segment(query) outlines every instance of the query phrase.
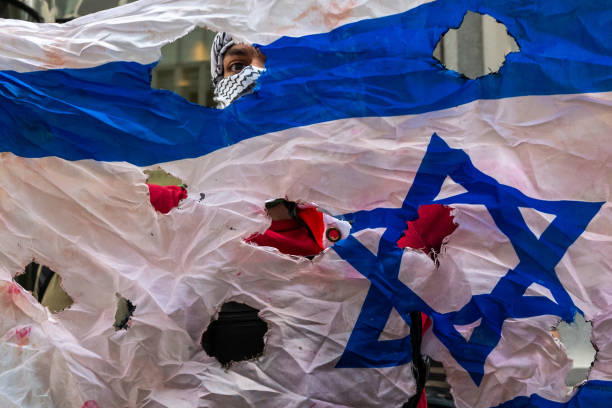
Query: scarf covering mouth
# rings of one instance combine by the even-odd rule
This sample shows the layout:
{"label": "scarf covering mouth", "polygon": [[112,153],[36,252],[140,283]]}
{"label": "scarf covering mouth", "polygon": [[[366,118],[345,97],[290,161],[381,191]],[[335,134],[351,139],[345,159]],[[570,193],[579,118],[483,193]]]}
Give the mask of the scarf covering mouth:
{"label": "scarf covering mouth", "polygon": [[234,101],[242,96],[250,93],[254,91],[257,81],[261,74],[265,69],[256,67],[249,65],[242,69],[242,71],[234,75],[223,78],[216,84],[213,98],[219,109],[223,109],[230,105]]}

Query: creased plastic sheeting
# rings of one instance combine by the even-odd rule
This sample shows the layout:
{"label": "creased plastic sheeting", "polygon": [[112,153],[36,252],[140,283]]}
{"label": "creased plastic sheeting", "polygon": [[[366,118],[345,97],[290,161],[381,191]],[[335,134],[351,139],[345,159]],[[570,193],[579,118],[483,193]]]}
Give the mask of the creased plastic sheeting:
{"label": "creased plastic sheeting", "polygon": [[[75,338],[45,310],[30,297],[25,295],[19,286],[9,281],[3,280],[0,284],[0,303],[2,314],[0,321],[0,382],[0,403],[2,407],[17,408],[26,406],[35,407],[62,407],[81,406],[82,402],[75,379],[84,373],[90,377],[95,376],[89,370],[75,365],[74,357],[92,354],[78,345]],[[63,353],[67,343],[71,343],[71,355]]]}
{"label": "creased plastic sheeting", "polygon": [[574,394],[570,400],[564,403],[546,400],[536,395],[528,397],[520,397],[496,407],[498,408],[586,408],[596,406],[604,406],[609,403],[609,396],[612,391],[612,382],[606,381],[598,381],[596,380],[587,382]]}
{"label": "creased plastic sheeting", "polygon": [[[16,407],[76,407],[86,400],[96,400],[101,407],[130,406],[202,407],[303,406],[357,406],[362,403],[373,406],[382,400],[399,404],[415,391],[410,367],[345,371],[334,369],[335,360],[341,353],[369,284],[329,250],[313,262],[280,255],[277,251],[246,244],[241,239],[267,227],[263,200],[235,199],[214,188],[205,192],[221,199],[216,203],[189,199],[167,215],[157,214],[150,205],[143,170],[128,164],[107,164],[90,161],[68,162],[56,158],[28,159],[2,154],[2,224],[0,239],[3,243],[1,300],[8,305],[5,312],[27,314],[14,323],[3,317],[6,353],[0,371],[15,373],[0,383],[1,394],[11,395]],[[261,310],[261,317],[270,325],[263,356],[255,361],[236,363],[228,370],[206,355],[199,344],[201,335],[223,302],[230,300],[245,302]],[[11,275],[18,274],[32,257],[59,273],[75,304],[49,322],[32,298],[9,284]],[[116,291],[138,306],[128,331],[113,330]],[[14,333],[31,326],[30,343],[19,346]],[[20,365],[19,356],[39,353],[36,366]],[[241,185],[251,190],[266,182],[265,173],[260,173],[258,183]],[[67,381],[74,393],[62,393]],[[192,181],[196,184],[206,177],[204,173]],[[39,389],[40,399],[29,396]],[[352,392],[358,383],[363,393]]]}
{"label": "creased plastic sheeting", "polygon": [[129,4],[78,18],[64,24],[38,24],[21,21],[3,20],[0,45],[0,69],[24,72],[42,69],[91,67],[114,61],[134,61],[144,63],[151,63],[159,59],[161,46],[183,36],[198,26],[207,28],[213,31],[229,31],[236,37],[263,44],[271,42],[282,36],[299,36],[328,31],[345,24],[363,19],[380,17],[408,10],[432,0],[322,0],[298,2],[290,0],[249,0],[237,1],[215,0],[200,1],[188,0],[141,0]]}
{"label": "creased plastic sheeting", "polygon": [[[609,403],[612,392],[612,343],[609,339],[612,331],[612,310],[608,301],[602,304],[603,311],[592,317],[593,329],[591,340],[597,350],[597,355],[589,374],[589,380],[577,390],[568,401],[563,402],[549,401],[537,395],[523,396],[499,405],[499,408],[525,408],[529,407],[540,408],[583,408],[599,406],[605,406]],[[581,283],[590,288],[586,291],[593,297],[593,302],[588,302],[591,306],[601,300],[600,293],[606,291],[599,288],[590,287],[589,278],[582,278]],[[597,223],[600,227],[602,226],[609,231],[611,227],[609,222],[605,223]],[[588,265],[579,261],[578,270],[584,270]],[[584,235],[589,236],[599,241],[593,233],[589,232]],[[603,246],[593,245],[597,250]],[[593,276],[591,272],[587,274],[587,276]],[[611,247],[608,240],[607,248]],[[582,246],[578,245],[577,250]]]}
{"label": "creased plastic sheeting", "polygon": [[[289,130],[246,141],[203,158],[167,163],[165,169],[187,180],[208,174],[199,184],[191,184],[194,191],[223,189],[223,195],[211,194],[211,203],[226,195],[237,201],[244,192],[242,183],[258,184],[257,170],[278,176],[276,182],[259,184],[262,198],[286,194],[291,199],[306,198],[338,213],[381,207],[399,207],[414,178],[434,132],[453,147],[466,151],[476,168],[503,184],[517,188],[530,197],[545,200],[610,201],[612,174],[608,169],[607,132],[611,93],[587,95],[515,98],[496,101],[479,101],[450,110],[410,117],[352,119]],[[553,340],[549,330],[560,321],[558,316],[544,315],[531,318],[512,318],[504,322],[500,341],[486,360],[484,377],[479,387],[430,331],[424,342],[427,353],[445,363],[458,407],[488,407],[512,400],[518,395],[529,396],[535,393],[550,401],[565,401],[570,397],[564,384],[565,376],[571,365],[565,353]],[[497,226],[484,206],[475,204],[452,205],[459,228],[450,236],[437,269],[425,254],[405,251],[399,278],[437,312],[444,313],[460,309],[474,295],[489,293],[502,276],[518,265],[516,250]],[[600,314],[610,309],[611,298],[607,287],[611,272],[609,254],[610,238],[606,236],[612,220],[612,207],[605,203],[595,216],[584,234],[572,245],[555,270],[574,303],[585,313],[586,318],[597,321]],[[357,237],[376,252],[378,232],[371,238]],[[589,380],[612,380],[609,376],[593,371]],[[594,335],[604,339],[608,332],[594,328]],[[318,157],[316,164],[305,157]],[[255,161],[246,165],[242,157]],[[559,111],[569,112],[565,117]]]}
{"label": "creased plastic sheeting", "polygon": [[[502,0],[457,0],[432,2],[396,15],[349,24],[333,31],[305,37],[283,38],[261,49],[267,57],[266,70],[258,82],[261,87],[257,92],[243,97],[223,111],[194,104],[169,91],[150,89],[150,65],[119,61],[87,69],[46,70],[23,73],[0,70],[0,150],[26,157],[56,156],[71,160],[90,159],[127,162],[144,165],[200,156],[244,139],[284,129],[351,117],[408,115],[449,108],[481,99],[497,99],[517,96],[606,92],[612,90],[611,43],[603,45],[593,39],[608,37],[607,25],[598,23],[612,13],[602,2],[585,2],[574,0],[549,1],[544,7],[526,0],[508,3]],[[499,73],[470,80],[444,68],[432,56],[436,43],[449,26],[458,26],[466,10],[477,6],[503,22],[522,47],[520,52],[509,54]],[[559,13],[555,6],[571,11]],[[550,31],[555,33],[555,41],[550,41]],[[570,17],[573,30],[567,30]],[[587,26],[580,22],[596,20]]]}
{"label": "creased plastic sheeting", "polygon": [[[450,188],[457,227],[439,257],[439,268],[423,252],[406,250],[401,253],[397,279],[376,278],[375,270],[363,274],[340,258],[340,245],[311,261],[285,256],[241,241],[255,232],[264,232],[270,221],[264,216],[264,201],[284,197],[316,203],[333,214],[401,207],[429,149],[463,159],[458,167],[472,168],[534,200],[587,202],[593,218],[553,270],[569,296],[562,299],[563,312],[580,309],[594,323],[593,338],[601,352],[588,380],[610,382],[610,104],[607,44],[588,33],[606,32],[600,21],[606,19],[603,3],[549,2],[525,7],[527,2],[473,1],[432,3],[386,21],[367,21],[314,38],[286,39],[270,45],[269,76],[262,78],[261,100],[255,94],[239,101],[228,110],[207,115],[225,118],[216,123],[223,131],[208,145],[191,137],[207,124],[199,114],[204,110],[163,92],[179,111],[194,112],[178,125],[145,123],[156,130],[143,137],[141,123],[117,120],[91,93],[109,90],[86,77],[91,71],[47,71],[28,74],[2,73],[7,148],[0,158],[0,300],[8,316],[2,323],[1,402],[8,406],[81,406],[85,401],[96,401],[101,407],[398,406],[415,391],[410,365],[339,368],[370,290],[375,287],[390,301],[400,283],[431,309],[434,326],[425,339],[425,351],[445,364],[458,407],[486,407],[522,403],[528,398],[548,401],[549,406],[571,399],[562,383],[571,364],[548,330],[560,320],[558,315],[506,318],[497,332],[483,337],[478,325],[498,315],[493,304],[474,307],[484,314],[481,321],[440,320],[441,315],[462,309],[474,296],[489,294],[508,271],[518,267],[518,250],[502,231],[497,217],[472,196],[474,203],[453,199],[462,188]],[[27,71],[63,66],[85,67],[124,58],[146,63],[158,56],[158,46],[182,35],[208,10],[177,0],[168,15],[158,11],[169,2],[140,2],[60,26],[7,22],[5,54],[14,59],[1,67]],[[517,37],[522,53],[512,54],[498,75],[470,81],[444,70],[430,57],[439,33],[459,22],[467,7],[501,17]],[[239,300],[262,310],[261,317],[270,324],[263,357],[224,369],[200,349],[200,336],[225,300]],[[188,185],[190,196],[167,215],[155,213],[149,202],[142,168],[124,163],[28,159],[12,155],[128,160],[139,165],[209,154],[161,165]],[[63,286],[76,303],[69,309],[51,317],[9,281],[33,259],[63,276]],[[352,32],[389,34],[397,26],[415,54],[361,41],[375,60],[392,54],[389,76],[377,66],[351,59]],[[285,22],[258,15],[240,19],[254,9],[209,14],[211,25],[247,34],[265,25],[281,36]],[[449,349],[441,339],[471,337],[493,348],[481,367],[454,359],[461,348]],[[114,332],[115,294],[119,293],[138,306],[129,330]],[[128,99],[151,94],[146,81],[147,66],[115,62],[135,77]],[[59,96],[56,77],[80,77],[93,86],[76,87],[87,104]],[[397,317],[407,309],[395,310],[394,321],[372,340],[385,352],[385,342],[407,343]],[[308,55],[298,46],[335,44],[334,59],[288,59]],[[385,226],[349,238],[375,253]],[[94,144],[81,135],[96,130],[84,117],[125,133],[97,128],[94,138],[113,143]],[[306,18],[288,33],[327,31]],[[394,63],[409,60],[401,69],[414,73],[400,88],[391,79],[405,75]],[[183,134],[203,151],[179,143],[176,128],[187,129]],[[134,143],[117,147],[124,134],[137,134]],[[528,302],[502,304],[515,312]],[[550,308],[558,299],[535,299]],[[403,348],[394,361],[409,361]],[[40,121],[34,113],[34,104],[45,112]],[[321,69],[329,61],[343,71]],[[27,90],[36,76],[43,85]],[[248,137],[253,138],[214,152],[214,150]],[[565,15],[580,16],[568,26]],[[525,96],[533,93],[578,95]],[[112,70],[108,83],[119,81]],[[592,24],[587,17],[605,16]],[[157,141],[151,152],[139,153]]]}
{"label": "creased plastic sheeting", "polygon": [[[246,407],[250,406],[323,407],[399,406],[415,391],[410,364],[380,368],[337,368],[371,283],[330,249],[312,261],[281,255],[276,250],[244,244],[242,238],[265,230],[270,222],[264,215],[264,201],[277,197],[314,202],[335,215],[383,206],[400,207],[435,132],[454,148],[464,150],[478,170],[533,197],[548,200],[610,201],[611,172],[607,171],[607,117],[612,93],[476,101],[458,108],[416,116],[352,119],[293,129],[250,139],[200,158],[161,164],[162,168],[187,183],[190,196],[166,216],[155,212],[149,202],[143,169],[129,164],[86,161],[69,162],[57,158],[25,159],[3,152],[0,182],[1,302],[9,317],[2,320],[3,374],[0,395],[20,407],[74,407],[93,399],[102,407]],[[430,331],[423,342],[427,353],[444,362],[458,407],[490,407],[534,394],[556,402],[570,398],[563,383],[570,361],[548,333],[559,317],[542,316],[505,321],[501,340],[487,359],[482,383],[478,387]],[[399,278],[439,313],[460,309],[475,294],[488,292],[500,277],[517,262],[514,250],[481,206],[456,204],[453,214],[458,225],[441,254],[439,268],[421,251],[405,250]],[[609,235],[612,206],[605,204],[556,269],[560,280],[587,319],[594,319],[593,337],[603,354],[588,380],[612,380],[608,367],[610,295]],[[199,339],[223,301],[239,300],[259,309],[269,328],[263,356],[253,361],[236,363],[227,371],[201,349]],[[58,271],[74,306],[51,317],[9,281],[33,259]],[[137,305],[130,329],[116,332],[113,328],[116,291]],[[356,237],[374,249],[381,231],[370,230]],[[557,115],[558,109],[570,111],[567,116]],[[33,386],[22,387],[26,376]]]}

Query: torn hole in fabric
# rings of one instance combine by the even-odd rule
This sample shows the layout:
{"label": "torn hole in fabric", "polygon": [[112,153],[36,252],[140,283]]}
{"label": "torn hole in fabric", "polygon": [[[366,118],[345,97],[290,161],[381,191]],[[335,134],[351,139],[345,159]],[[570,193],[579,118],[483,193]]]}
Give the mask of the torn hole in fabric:
{"label": "torn hole in fabric", "polygon": [[229,368],[232,362],[238,362],[257,358],[263,354],[265,343],[264,339],[269,325],[258,316],[260,311],[246,304],[231,301],[223,304],[216,319],[211,322],[202,336],[201,341],[202,347],[208,355],[217,359],[222,366]]}
{"label": "torn hole in fabric", "polygon": [[486,75],[497,74],[506,61],[506,57],[509,53],[521,51],[516,41],[508,32],[507,27],[489,15],[468,11],[464,16],[461,25],[457,28],[452,28],[442,35],[433,52],[433,57],[447,69],[457,72],[470,79],[475,79]]}
{"label": "torn hole in fabric", "polygon": [[280,198],[266,202],[266,212],[271,220],[271,226],[263,233],[257,233],[245,239],[246,242],[260,246],[274,247],[284,254],[308,257],[311,259],[338,241],[347,237],[350,232],[350,223],[331,216],[319,210],[315,204],[290,201],[284,198]]}
{"label": "torn hole in fabric", "polygon": [[234,37],[231,33],[218,33],[202,28],[196,28],[184,36],[161,48],[161,58],[152,72],[151,87],[158,89],[169,90],[191,102],[206,107],[224,109],[243,96],[256,92],[258,87],[258,78],[265,70],[265,57],[258,47]]}
{"label": "torn hole in fabric", "polygon": [[122,330],[126,330],[130,327],[131,323],[131,318],[133,314],[136,309],[136,305],[135,305],[128,299],[124,297],[118,293],[116,294],[117,302],[117,306],[115,316],[115,321],[113,326],[116,331]]}
{"label": "torn hole in fabric", "polygon": [[566,377],[566,385],[573,387],[579,386],[587,380],[589,372],[595,360],[597,351],[591,340],[591,335],[593,327],[591,322],[585,320],[581,313],[577,313],[571,323],[561,320],[555,327],[551,329],[551,334],[557,344],[561,346],[573,364]]}
{"label": "torn hole in fabric", "polygon": [[159,168],[155,169],[143,170],[148,177],[146,181],[149,191],[149,196],[151,204],[157,211],[163,214],[167,214],[171,210],[179,205],[180,201],[187,198],[187,186],[183,181],[162,169]]}
{"label": "torn hole in fabric", "polygon": [[454,217],[451,213],[452,207],[437,204],[421,205],[418,210],[418,219],[407,221],[407,226],[403,234],[397,242],[398,248],[411,248],[416,250],[420,250],[427,254],[437,266],[439,262],[438,258],[448,237],[457,229],[458,225],[454,221]]}
{"label": "torn hole in fabric", "polygon": [[61,276],[46,266],[33,261],[24,268],[24,273],[15,276],[14,281],[26,290],[30,292],[37,301],[42,305],[46,307],[54,314],[62,311],[68,308],[73,304],[73,300],[67,292],[63,289]]}
{"label": "torn hole in fabric", "polygon": [[214,108],[212,79],[210,72],[211,65],[210,58],[210,51],[216,32],[203,28],[196,28],[183,37],[177,39],[161,48],[161,58],[151,73],[151,88],[171,91],[191,102],[210,108]]}

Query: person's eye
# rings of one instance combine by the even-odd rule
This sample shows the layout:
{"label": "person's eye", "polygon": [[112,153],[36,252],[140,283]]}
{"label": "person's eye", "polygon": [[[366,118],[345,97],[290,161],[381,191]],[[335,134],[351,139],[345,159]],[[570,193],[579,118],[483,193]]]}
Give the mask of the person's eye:
{"label": "person's eye", "polygon": [[238,63],[234,63],[230,64],[229,68],[231,72],[238,73],[238,72],[242,71],[242,69],[246,67],[246,64],[245,64],[241,62],[236,62]]}

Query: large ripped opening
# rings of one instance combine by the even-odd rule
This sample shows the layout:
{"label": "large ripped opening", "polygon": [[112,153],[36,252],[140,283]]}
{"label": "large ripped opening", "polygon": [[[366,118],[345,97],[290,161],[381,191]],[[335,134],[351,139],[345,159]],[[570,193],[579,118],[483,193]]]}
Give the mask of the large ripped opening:
{"label": "large ripped opening", "polygon": [[210,70],[210,51],[213,40],[216,33],[202,28],[197,28],[188,34],[165,46],[161,50],[162,55],[160,61],[152,71],[152,88],[170,90],[190,101],[208,107],[214,107],[213,98],[213,88]]}
{"label": "large ripped opening", "polygon": [[225,33],[217,33],[201,28],[197,28],[188,34],[167,45],[162,48],[162,56],[158,64],[152,72],[152,88],[171,90],[189,101],[203,106],[223,109],[241,97],[254,92],[259,77],[265,67],[265,57],[259,49],[250,44],[240,43],[232,38],[231,34]]}
{"label": "large ripped opening", "polygon": [[596,356],[597,351],[591,340],[592,323],[585,320],[581,314],[577,313],[574,318],[573,322],[569,323],[562,321],[555,327],[551,330],[551,334],[556,341],[561,344],[573,364],[566,377],[566,386],[577,387],[587,380],[588,375]]}
{"label": "large ripped opening", "polygon": [[73,300],[67,293],[62,286],[62,277],[46,266],[37,263],[33,261],[25,267],[24,273],[15,276],[14,281],[26,290],[32,293],[34,298],[53,313],[57,313],[68,308],[73,304]]}
{"label": "large ripped opening", "polygon": [[281,253],[312,258],[337,241],[346,237],[350,230],[350,225],[346,222],[330,216],[318,210],[316,206],[311,204],[302,204],[281,198],[266,202],[266,211],[272,222],[270,227],[262,234],[255,234],[249,237],[244,241],[261,246],[276,247]]}
{"label": "large ripped opening", "polygon": [[216,320],[212,321],[203,335],[201,341],[202,347],[209,356],[214,357],[225,367],[229,367],[231,363],[255,358],[263,354],[264,346],[264,338],[269,326],[258,316],[259,310],[242,303],[228,302],[223,304]]}
{"label": "large ripped opening", "polygon": [[499,22],[489,15],[467,11],[461,24],[457,29],[450,29],[442,35],[433,53],[433,57],[442,63],[445,68],[458,72],[471,79],[498,72],[505,62],[507,54],[519,51],[519,47],[515,39],[509,35],[506,26]]}

